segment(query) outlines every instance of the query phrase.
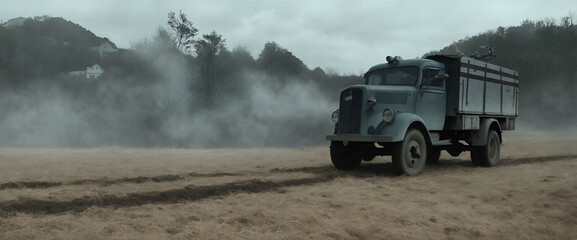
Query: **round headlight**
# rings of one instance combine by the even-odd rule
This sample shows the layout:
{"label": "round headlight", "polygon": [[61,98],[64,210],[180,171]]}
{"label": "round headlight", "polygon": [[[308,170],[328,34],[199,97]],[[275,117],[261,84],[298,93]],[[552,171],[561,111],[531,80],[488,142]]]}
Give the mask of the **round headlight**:
{"label": "round headlight", "polygon": [[383,119],[386,123],[390,123],[393,122],[395,116],[393,111],[390,109],[386,109],[385,111],[384,109],[383,115]]}
{"label": "round headlight", "polygon": [[337,110],[333,112],[331,117],[333,122],[337,123],[338,122],[339,114],[339,110]]}

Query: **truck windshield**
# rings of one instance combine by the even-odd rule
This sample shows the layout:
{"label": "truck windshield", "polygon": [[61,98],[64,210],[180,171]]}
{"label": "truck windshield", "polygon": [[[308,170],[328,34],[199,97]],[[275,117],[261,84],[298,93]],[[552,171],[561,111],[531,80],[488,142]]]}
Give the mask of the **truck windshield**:
{"label": "truck windshield", "polygon": [[417,82],[419,70],[418,67],[398,67],[392,68],[380,69],[369,73],[367,77],[368,85],[405,85],[414,86]]}

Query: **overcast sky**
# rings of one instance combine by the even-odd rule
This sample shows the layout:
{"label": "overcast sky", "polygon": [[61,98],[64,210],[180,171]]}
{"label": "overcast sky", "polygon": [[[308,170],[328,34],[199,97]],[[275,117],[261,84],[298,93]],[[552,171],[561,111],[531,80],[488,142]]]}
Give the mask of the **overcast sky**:
{"label": "overcast sky", "polygon": [[406,59],[418,57],[432,50],[437,50],[467,36],[472,36],[501,26],[505,27],[519,25],[524,19],[539,20],[549,17],[559,22],[561,17],[577,13],[577,1],[539,0],[510,1],[502,0],[488,1],[424,0],[384,1],[274,0],[215,0],[209,1],[189,0],[0,0],[0,21],[4,22],[16,17],[31,17],[45,15],[64,18],[79,24],[101,37],[107,37],[121,48],[131,48],[131,43],[152,36],[159,26],[166,26],[167,12],[182,10],[203,35],[215,30],[226,38],[228,47],[245,46],[256,59],[267,41],[275,41],[298,57],[311,69],[318,67],[340,73],[360,74],[373,65],[384,61],[386,55],[399,55]]}

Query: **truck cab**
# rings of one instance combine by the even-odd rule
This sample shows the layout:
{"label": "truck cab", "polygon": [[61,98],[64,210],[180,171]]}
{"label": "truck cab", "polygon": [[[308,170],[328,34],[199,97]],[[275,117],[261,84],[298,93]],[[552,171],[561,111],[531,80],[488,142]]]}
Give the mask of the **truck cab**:
{"label": "truck cab", "polygon": [[[364,74],[365,83],[346,87],[340,94],[339,109],[332,114],[332,120],[336,123],[333,133],[325,138],[331,142],[331,159],[336,168],[342,170],[350,170],[359,166],[362,160],[369,161],[376,156],[392,155],[394,170],[400,174],[415,175],[422,171],[426,162],[437,162],[441,150],[446,150],[453,155],[457,155],[469,149],[475,157],[474,163],[487,166],[494,166],[498,160],[501,137],[501,123],[509,125],[516,115],[498,113],[493,115],[486,112],[468,112],[463,110],[458,99],[467,93],[461,90],[470,82],[462,76],[481,81],[487,81],[486,76],[482,79],[475,79],[476,75],[465,75],[461,57],[436,56],[431,59],[421,59],[403,60],[399,57],[387,57],[387,63],[379,64],[372,67]],[[463,121],[476,121],[475,126],[464,126]],[[486,92],[486,88],[473,90]],[[466,146],[458,141],[466,141]],[[447,75],[447,69],[453,72]],[[487,104],[483,96],[483,104]]]}

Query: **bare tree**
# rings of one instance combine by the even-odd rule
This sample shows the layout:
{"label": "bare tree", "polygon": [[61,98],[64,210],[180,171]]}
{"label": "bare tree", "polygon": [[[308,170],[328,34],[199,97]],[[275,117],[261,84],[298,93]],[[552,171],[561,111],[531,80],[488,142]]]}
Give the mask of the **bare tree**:
{"label": "bare tree", "polygon": [[178,17],[175,12],[170,11],[168,14],[168,24],[175,33],[175,39],[177,48],[184,53],[190,53],[192,47],[194,43],[194,38],[198,32],[197,28],[193,26],[192,22],[188,19],[186,15],[180,9]]}

